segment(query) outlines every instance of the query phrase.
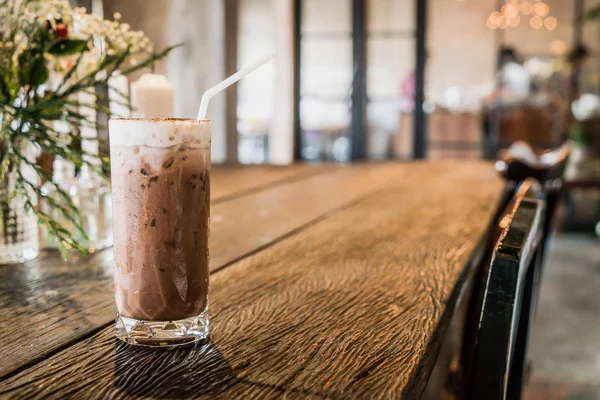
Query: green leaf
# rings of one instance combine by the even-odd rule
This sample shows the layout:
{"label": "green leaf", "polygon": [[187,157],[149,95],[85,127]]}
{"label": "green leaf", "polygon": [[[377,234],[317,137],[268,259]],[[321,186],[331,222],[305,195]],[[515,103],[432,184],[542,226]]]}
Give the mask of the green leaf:
{"label": "green leaf", "polygon": [[63,56],[76,54],[88,49],[87,48],[87,40],[77,40],[65,39],[59,41],[51,46],[47,53],[57,56]]}
{"label": "green leaf", "polygon": [[19,68],[18,72],[19,84],[22,86],[29,85],[34,86],[38,86],[44,83],[48,78],[48,70],[45,64],[45,61],[42,55],[32,50],[28,50],[21,54],[18,59]]}
{"label": "green leaf", "polygon": [[588,143],[588,139],[584,128],[581,124],[578,123],[574,125],[569,129],[569,139],[576,144],[581,145],[585,145]]}
{"label": "green leaf", "polygon": [[30,106],[27,110],[37,117],[48,120],[56,120],[61,119],[65,111],[65,107],[66,103],[64,101],[56,100],[54,98],[54,93],[50,92],[46,92],[44,96],[40,98],[36,105]]}

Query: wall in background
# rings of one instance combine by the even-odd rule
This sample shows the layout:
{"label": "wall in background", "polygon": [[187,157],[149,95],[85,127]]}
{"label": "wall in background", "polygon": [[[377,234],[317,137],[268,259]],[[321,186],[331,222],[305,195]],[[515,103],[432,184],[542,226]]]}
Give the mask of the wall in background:
{"label": "wall in background", "polygon": [[456,88],[462,93],[463,99],[466,103],[473,103],[478,98],[484,96],[494,88],[494,76],[498,45],[494,32],[486,26],[487,17],[496,8],[497,0],[430,0],[430,5],[428,23],[428,53],[429,57],[427,65],[426,86],[427,98],[436,102],[442,99],[444,91],[450,88]]}
{"label": "wall in background", "polygon": [[[148,0],[103,0],[104,12],[105,19],[112,19],[115,12],[121,13],[123,17],[122,21],[130,24],[133,30],[143,30],[152,41],[157,49],[165,48],[169,42],[168,35],[170,27],[167,22],[168,17],[172,3],[179,0],[152,0],[150,6]],[[162,60],[156,64],[156,71],[160,73],[164,73],[166,68],[166,61]],[[141,75],[141,71],[137,76]]]}
{"label": "wall in background", "polygon": [[544,0],[545,3],[549,5],[550,11],[548,15],[556,18],[558,23],[555,29],[549,30],[543,27],[539,29],[534,29],[530,23],[529,18],[522,18],[519,27],[506,29],[505,43],[515,48],[523,55],[549,55],[556,51],[556,41],[563,41],[569,50],[573,42],[574,0]]}

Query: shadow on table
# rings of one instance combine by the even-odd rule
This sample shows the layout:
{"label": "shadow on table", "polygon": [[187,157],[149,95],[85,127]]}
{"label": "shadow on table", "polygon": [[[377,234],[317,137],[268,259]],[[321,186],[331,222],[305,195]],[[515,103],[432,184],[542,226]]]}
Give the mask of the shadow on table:
{"label": "shadow on table", "polygon": [[115,368],[113,381],[115,388],[135,397],[185,399],[204,395],[213,396],[223,392],[238,382],[238,377],[219,351],[215,344],[210,341],[190,347],[182,347],[174,350],[137,347],[132,346],[116,340],[115,351]]}
{"label": "shadow on table", "polygon": [[252,386],[269,390],[273,393],[281,394],[289,392],[324,398],[329,396],[321,392],[250,381],[239,376],[235,371],[239,372],[250,366],[251,362],[246,362],[232,368],[214,343],[210,341],[190,347],[185,346],[175,349],[162,349],[131,346],[115,339],[115,365],[113,382],[115,391],[122,391],[133,397],[169,399],[183,399],[196,398],[204,395],[209,397],[224,393],[233,386],[241,383],[248,387]]}

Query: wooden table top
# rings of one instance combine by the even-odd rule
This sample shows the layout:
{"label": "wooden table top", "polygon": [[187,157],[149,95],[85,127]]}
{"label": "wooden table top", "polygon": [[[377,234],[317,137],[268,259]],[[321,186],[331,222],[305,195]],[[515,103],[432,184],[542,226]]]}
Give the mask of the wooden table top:
{"label": "wooden table top", "polygon": [[271,398],[340,397],[347,398],[420,396],[437,356],[436,351],[466,280],[467,264],[480,245],[499,203],[503,185],[490,163],[462,162],[363,164],[350,166],[214,167],[212,183],[211,230],[210,343],[199,346],[168,350],[137,348],[116,341],[113,328],[112,250],[106,250],[88,258],[75,257],[65,262],[51,252],[30,263],[0,267],[0,378],[0,398],[201,398],[205,396],[227,398]]}

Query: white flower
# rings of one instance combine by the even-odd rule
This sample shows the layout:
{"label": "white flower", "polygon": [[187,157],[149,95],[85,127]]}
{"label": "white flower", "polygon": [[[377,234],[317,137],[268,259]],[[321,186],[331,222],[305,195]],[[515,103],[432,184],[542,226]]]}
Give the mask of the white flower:
{"label": "white flower", "polygon": [[[69,37],[90,40],[94,45],[90,50],[83,53],[82,59],[76,70],[69,79],[75,82],[77,78],[96,69],[103,54],[110,55],[119,55],[128,49],[133,54],[128,56],[124,67],[136,65],[144,61],[152,53],[153,45],[149,38],[141,31],[133,31],[128,23],[121,23],[122,15],[118,12],[113,15],[115,21],[108,21],[96,15],[87,14],[87,10],[83,7],[71,8],[69,0],[42,0],[26,2],[22,0],[6,0],[10,4],[22,4],[24,7],[15,7],[20,13],[0,18],[0,31],[9,31],[15,27],[19,28],[13,42],[0,42],[0,48],[10,48],[12,52],[10,62],[13,66],[18,64],[18,56],[29,49],[32,44],[26,32],[32,32],[40,28],[45,29],[48,23],[52,29],[56,29],[57,19],[68,26],[69,32]],[[64,57],[60,59],[50,55],[45,55],[47,66],[51,72],[62,74],[71,69],[77,57]]]}

